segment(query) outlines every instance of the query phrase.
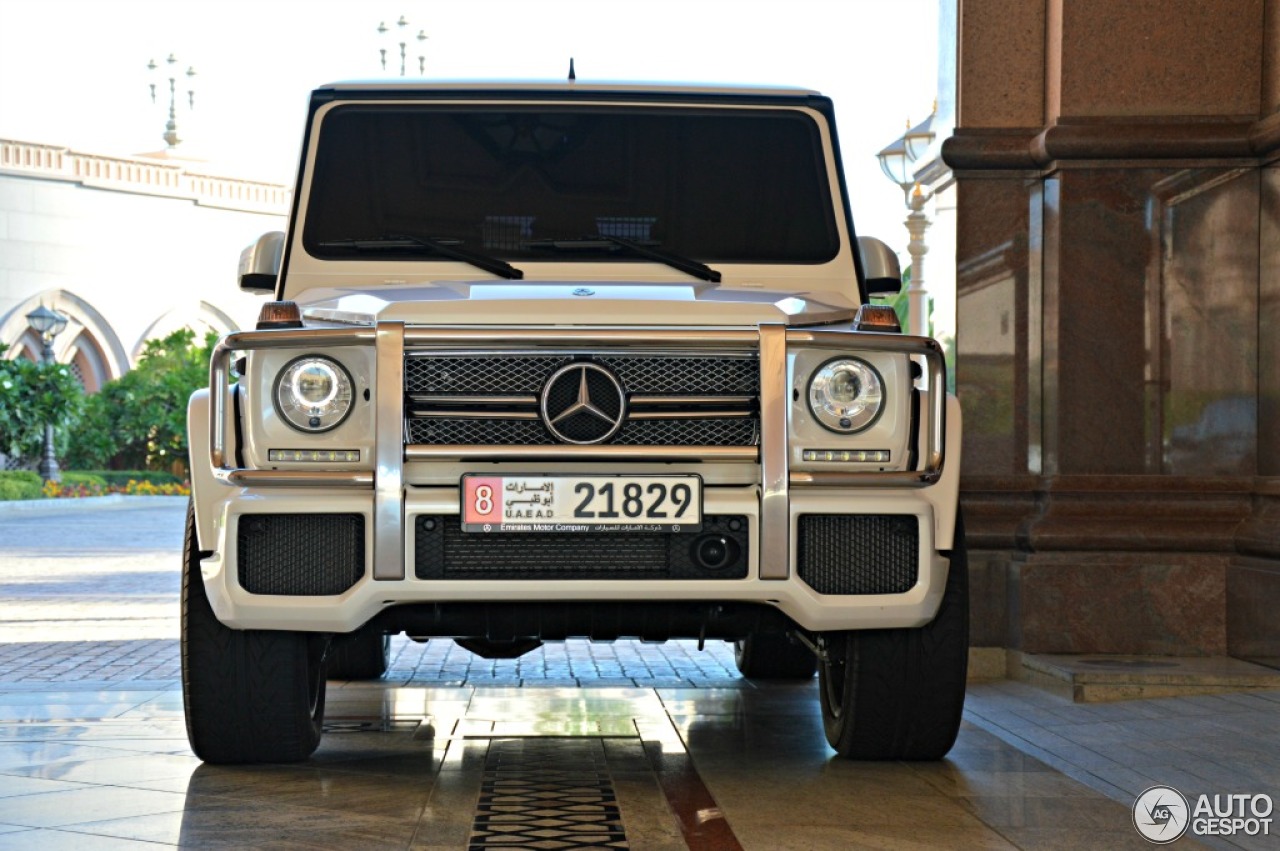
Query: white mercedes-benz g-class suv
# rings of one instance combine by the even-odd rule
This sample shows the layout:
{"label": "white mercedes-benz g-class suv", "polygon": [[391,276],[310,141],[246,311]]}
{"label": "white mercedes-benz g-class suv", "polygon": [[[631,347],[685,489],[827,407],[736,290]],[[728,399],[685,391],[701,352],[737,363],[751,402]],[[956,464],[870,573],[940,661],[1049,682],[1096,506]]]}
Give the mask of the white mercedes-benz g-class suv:
{"label": "white mercedes-benz g-class suv", "polygon": [[206,762],[306,760],[321,740],[326,679],[376,677],[385,673],[388,635],[451,640],[480,656],[510,658],[565,638],[731,640],[745,678],[811,677],[816,669],[827,738],[839,755],[863,759],[939,759],[953,744],[961,717],[967,662],[967,565],[958,508],[959,407],[947,394],[942,350],[934,340],[902,334],[892,310],[868,299],[900,288],[897,260],[881,242],[855,237],[830,100],[808,90],[565,84],[332,84],[312,93],[288,232],[266,234],[241,255],[240,286],[273,292],[255,330],[228,334],[213,352],[210,385],[189,402],[192,498],[185,550],[181,624],[184,697],[191,748]]}

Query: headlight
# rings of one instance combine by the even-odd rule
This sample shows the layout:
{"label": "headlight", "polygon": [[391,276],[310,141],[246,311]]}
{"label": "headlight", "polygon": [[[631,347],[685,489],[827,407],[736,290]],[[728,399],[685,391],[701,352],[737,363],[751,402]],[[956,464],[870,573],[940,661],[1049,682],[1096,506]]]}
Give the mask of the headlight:
{"label": "headlight", "polygon": [[881,376],[870,364],[855,358],[836,358],[825,363],[814,373],[809,383],[808,396],[810,409],[821,425],[836,433],[850,434],[862,431],[874,423],[882,411],[884,398],[884,386]]}
{"label": "headlight", "polygon": [[341,424],[350,412],[352,405],[352,381],[349,374],[342,365],[331,359],[319,356],[304,356],[291,361],[276,378],[274,400],[278,412],[287,423],[301,431],[315,433],[327,431]]}

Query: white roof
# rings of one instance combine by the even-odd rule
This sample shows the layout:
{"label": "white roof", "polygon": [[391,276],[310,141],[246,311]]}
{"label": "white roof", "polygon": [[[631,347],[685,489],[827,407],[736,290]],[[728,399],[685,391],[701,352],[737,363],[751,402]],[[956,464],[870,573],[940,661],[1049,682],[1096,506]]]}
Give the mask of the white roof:
{"label": "white roof", "polygon": [[499,91],[542,91],[562,93],[573,92],[678,94],[792,97],[815,96],[821,94],[814,90],[796,87],[735,85],[731,84],[691,84],[599,81],[593,82],[558,80],[524,81],[500,80],[444,81],[419,79],[371,79],[333,82],[317,88],[340,91],[462,91],[490,92]]}

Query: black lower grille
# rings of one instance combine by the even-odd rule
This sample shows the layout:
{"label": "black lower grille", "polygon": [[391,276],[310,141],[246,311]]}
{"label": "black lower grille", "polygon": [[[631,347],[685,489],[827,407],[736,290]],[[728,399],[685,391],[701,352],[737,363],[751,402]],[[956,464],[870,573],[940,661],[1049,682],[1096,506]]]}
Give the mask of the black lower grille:
{"label": "black lower grille", "polygon": [[799,519],[799,535],[797,543],[798,572],[801,579],[820,594],[838,595],[903,593],[914,586],[918,580],[919,546],[918,519],[912,515],[802,515]]}
{"label": "black lower grille", "polygon": [[239,584],[251,594],[298,596],[329,596],[344,593],[363,576],[365,557],[365,526],[363,514],[253,514],[239,517],[237,533],[237,559]]}
{"label": "black lower grille", "polygon": [[531,445],[555,443],[539,420],[502,419],[412,419],[408,420],[408,442],[412,444],[431,445]]}
{"label": "black lower grille", "polygon": [[739,579],[747,576],[749,557],[749,528],[746,516],[705,516],[701,533],[643,533],[627,532],[557,533],[463,533],[456,515],[418,516],[415,521],[415,576],[419,579]]}
{"label": "black lower grille", "polygon": [[[631,420],[626,422],[611,443],[623,445],[674,446],[753,446],[758,444],[758,420],[754,417],[738,418],[699,418],[663,420]],[[408,419],[408,443],[424,445],[553,445],[557,443],[539,420],[466,419]]]}
{"label": "black lower grille", "polygon": [[677,446],[753,446],[759,443],[758,419],[752,418],[647,420],[631,420],[625,423],[613,443],[625,445]]}

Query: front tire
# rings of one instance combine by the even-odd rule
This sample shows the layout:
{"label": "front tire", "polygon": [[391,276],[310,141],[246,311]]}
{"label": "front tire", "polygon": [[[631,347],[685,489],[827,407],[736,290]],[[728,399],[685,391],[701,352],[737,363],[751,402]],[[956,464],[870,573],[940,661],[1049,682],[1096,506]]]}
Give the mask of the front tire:
{"label": "front tire", "polygon": [[207,763],[295,762],[305,760],[314,752],[321,738],[326,689],[322,674],[325,637],[297,632],[229,629],[216,619],[205,592],[192,508],[189,503],[184,544],[181,623],[181,650],[183,695],[190,748]]}
{"label": "front tire", "polygon": [[750,679],[774,680],[781,679],[811,679],[817,669],[817,659],[813,652],[784,633],[764,632],[750,634],[745,639],[734,642],[734,655],[736,667],[743,676]]}
{"label": "front tire", "polygon": [[943,600],[933,621],[920,628],[836,632],[821,636],[828,656],[818,671],[824,728],[830,745],[843,757],[862,760],[940,760],[953,746],[961,723],[967,674],[969,613],[968,566],[962,518],[958,515]]}

